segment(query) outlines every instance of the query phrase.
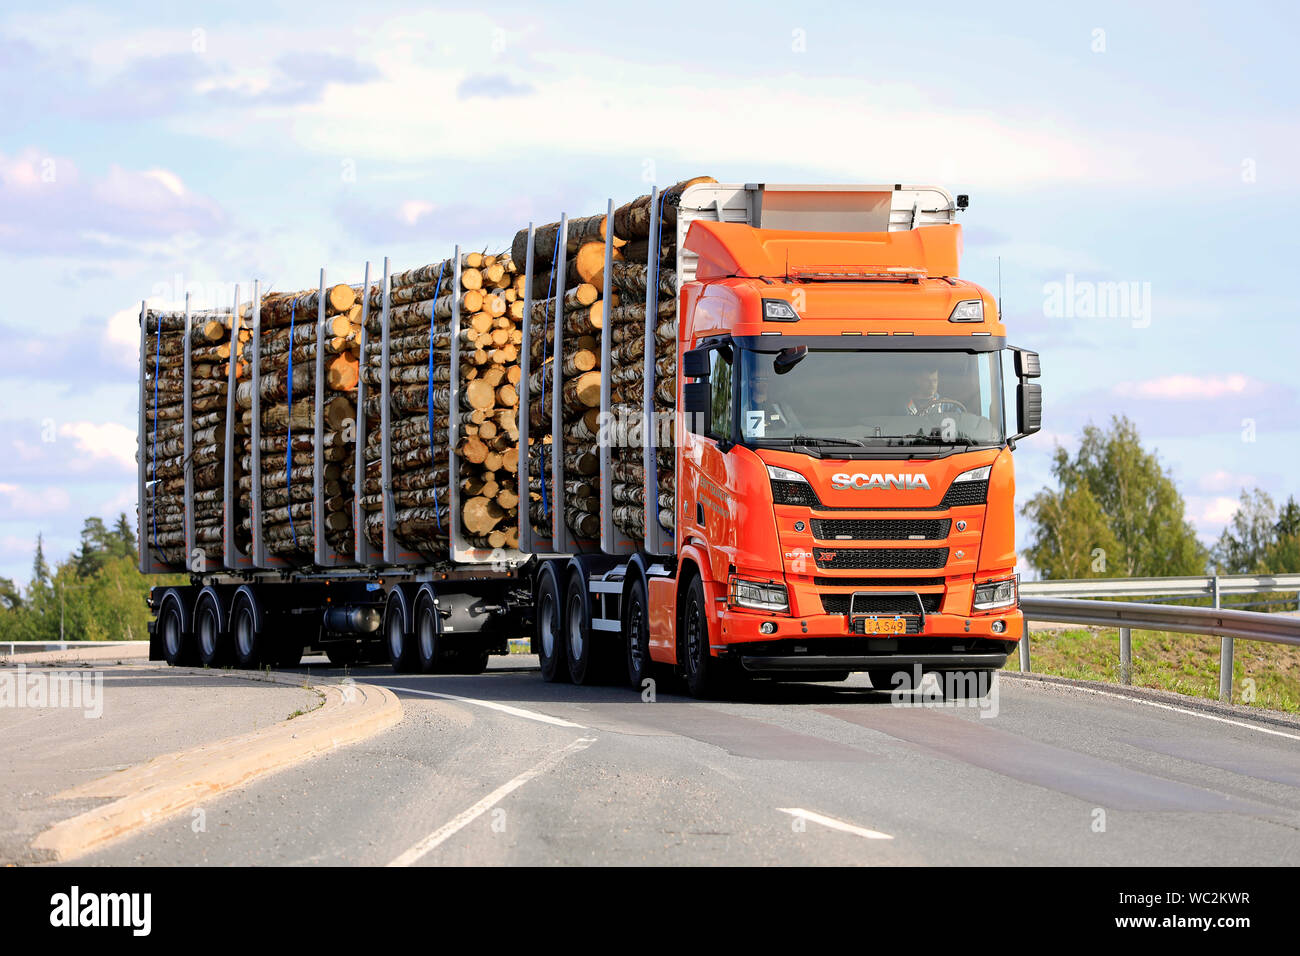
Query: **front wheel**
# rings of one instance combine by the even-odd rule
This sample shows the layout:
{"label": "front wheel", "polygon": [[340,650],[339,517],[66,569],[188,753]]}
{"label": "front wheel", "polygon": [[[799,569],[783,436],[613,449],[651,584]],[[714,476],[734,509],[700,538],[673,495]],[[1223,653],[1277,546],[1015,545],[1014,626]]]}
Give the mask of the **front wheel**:
{"label": "front wheel", "polygon": [[697,576],[691,579],[684,606],[679,637],[688,692],[697,699],[706,699],[720,696],[728,687],[730,675],[726,663],[710,654],[708,622],[704,589],[701,579]]}
{"label": "front wheel", "polygon": [[642,690],[645,681],[653,678],[654,666],[650,656],[648,617],[648,603],[645,583],[638,577],[633,583],[629,593],[623,626],[627,679],[633,689]]}

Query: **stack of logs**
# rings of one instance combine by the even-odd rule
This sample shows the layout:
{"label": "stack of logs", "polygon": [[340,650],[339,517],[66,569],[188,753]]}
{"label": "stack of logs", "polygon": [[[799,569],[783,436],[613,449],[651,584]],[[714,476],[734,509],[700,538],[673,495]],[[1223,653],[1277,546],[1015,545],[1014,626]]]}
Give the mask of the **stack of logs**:
{"label": "stack of logs", "polygon": [[[637,543],[645,541],[646,483],[642,452],[646,294],[649,279],[651,207],[648,194],[615,209],[610,303],[603,302],[606,216],[596,215],[568,221],[561,369],[564,445],[565,523],[576,539],[596,539],[600,534],[599,417],[601,374],[610,375],[610,420],[603,439],[611,442],[613,521],[621,532]],[[703,177],[680,182],[661,193],[656,311],[652,318],[655,340],[654,421],[658,493],[653,518],[670,533],[673,527],[674,459],[673,417],[676,405],[677,221],[682,192],[691,185],[715,180]],[[550,538],[550,437],[555,315],[551,275],[559,224],[553,223],[535,229],[529,421],[530,514],[536,534]],[[600,369],[601,335],[610,334],[610,370]],[[516,234],[511,250],[518,261],[526,254],[527,231]]]}
{"label": "stack of logs", "polygon": [[[449,424],[457,424],[455,480],[459,481],[462,532],[471,548],[517,548],[518,415],[523,280],[509,256],[471,253],[461,257],[460,288],[454,289],[455,262],[449,259],[390,276],[389,352],[391,473],[395,531],[402,552],[413,551],[430,560],[446,560],[450,533],[450,497]],[[382,471],[383,351],[382,288],[371,288],[366,357],[362,373],[367,383],[365,452],[366,468],[361,500],[367,538],[374,547],[383,548]],[[451,409],[451,320],[454,303],[460,311],[459,405]]]}
{"label": "stack of logs", "polygon": [[[551,405],[555,384],[553,367],[556,314],[554,298],[554,270],[566,268],[560,382],[564,441],[565,523],[575,538],[589,540],[599,538],[600,479],[598,438],[601,379],[601,337],[607,314],[606,306],[617,307],[619,299],[614,294],[612,303],[603,302],[606,216],[596,215],[568,221],[564,262],[557,257],[558,221],[534,230],[533,312],[530,328],[530,360],[529,457],[530,517],[535,533],[549,539],[552,533],[550,495],[544,494],[543,480],[549,492],[551,471]],[[511,245],[513,258],[521,263],[526,254],[527,230],[520,231]],[[624,239],[614,238],[613,259],[619,260]]]}
{"label": "stack of logs", "polygon": [[[326,333],[318,343],[319,290],[266,294],[261,300],[258,351],[260,367],[261,419],[260,435],[262,534],[266,551],[297,564],[310,561],[314,553],[315,399],[317,348],[325,349],[324,425],[322,447],[324,493],[323,526],[330,549],[347,558],[353,554],[352,502],[355,393],[359,375],[360,309],[355,290],[344,284],[325,289]],[[244,440],[240,462],[241,529],[247,532],[251,525],[252,452],[251,435],[253,390],[250,370],[241,375],[236,394]],[[242,356],[246,364],[252,363],[252,342],[247,342]]]}
{"label": "stack of logs", "polygon": [[185,474],[184,365],[187,350],[191,361],[191,454],[188,462],[194,495],[194,548],[208,561],[220,562],[222,554],[224,464],[228,362],[230,358],[231,314],[208,311],[191,315],[191,335],[185,339],[185,313],[146,311],[145,400],[146,433],[142,436],[146,479],[150,483],[141,525],[146,542],[154,545],[165,563],[196,568],[194,556],[185,554],[184,509]]}

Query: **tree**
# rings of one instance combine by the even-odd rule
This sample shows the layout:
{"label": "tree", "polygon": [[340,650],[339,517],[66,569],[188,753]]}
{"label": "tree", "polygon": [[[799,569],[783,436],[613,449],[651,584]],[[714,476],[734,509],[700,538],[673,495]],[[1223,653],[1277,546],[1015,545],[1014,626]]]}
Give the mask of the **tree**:
{"label": "tree", "polygon": [[23,607],[23,598],[20,590],[13,580],[6,578],[0,577],[0,610],[12,612]]}
{"label": "tree", "polygon": [[1072,458],[1064,448],[1056,448],[1053,474],[1060,486],[1059,491],[1043,489],[1021,509],[1032,522],[1031,543],[1024,556],[1046,579],[1080,576],[1149,576],[1205,573],[1206,553],[1185,515],[1185,506],[1170,474],[1161,467],[1156,453],[1144,450],[1134,423],[1117,415],[1106,432],[1090,423],[1083,431],[1078,452]]}
{"label": "tree", "polygon": [[44,554],[43,543],[43,535],[38,532],[31,579],[28,586],[29,596],[29,602],[34,606],[43,606],[52,596],[52,573]]}
{"label": "tree", "polygon": [[133,557],[138,557],[134,532],[125,513],[120,513],[114,527],[114,532],[122,545],[124,554]]}
{"label": "tree", "polygon": [[1262,570],[1265,553],[1277,538],[1277,512],[1272,497],[1257,487],[1253,492],[1241,491],[1239,507],[1211,550],[1211,558],[1220,573],[1250,573]]}
{"label": "tree", "polygon": [[1300,503],[1296,502],[1294,496],[1290,496],[1279,514],[1278,520],[1273,528],[1274,538],[1265,549],[1262,563],[1265,570],[1270,573],[1291,573],[1300,572]]}

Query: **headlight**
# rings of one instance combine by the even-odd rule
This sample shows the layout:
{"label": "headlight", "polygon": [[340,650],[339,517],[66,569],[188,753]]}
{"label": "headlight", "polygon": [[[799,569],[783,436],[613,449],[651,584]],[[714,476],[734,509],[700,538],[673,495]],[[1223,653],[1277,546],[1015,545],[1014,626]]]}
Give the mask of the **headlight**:
{"label": "headlight", "polygon": [[810,507],[819,507],[819,499],[804,476],[797,472],[776,466],[767,464],[774,504],[796,505]]}
{"label": "headlight", "polygon": [[954,484],[961,482],[982,481],[988,480],[991,472],[991,465],[988,465],[962,473],[957,476],[952,480]]}
{"label": "headlight", "polygon": [[799,315],[788,301],[780,299],[765,299],[762,302],[764,321],[792,322],[799,321]]}
{"label": "headlight", "polygon": [[982,299],[964,300],[957,303],[952,312],[949,319],[950,322],[982,322],[984,318],[983,303]]}
{"label": "headlight", "polygon": [[788,611],[788,599],[786,586],[767,582],[760,582],[743,579],[732,576],[729,585],[729,603],[736,606],[768,611]]}
{"label": "headlight", "polygon": [[1018,575],[1009,579],[977,584],[974,591],[973,608],[982,611],[1018,605]]}
{"label": "headlight", "polygon": [[807,479],[801,474],[795,471],[771,465],[766,466],[770,478],[775,480],[786,481],[794,481],[807,483]]}

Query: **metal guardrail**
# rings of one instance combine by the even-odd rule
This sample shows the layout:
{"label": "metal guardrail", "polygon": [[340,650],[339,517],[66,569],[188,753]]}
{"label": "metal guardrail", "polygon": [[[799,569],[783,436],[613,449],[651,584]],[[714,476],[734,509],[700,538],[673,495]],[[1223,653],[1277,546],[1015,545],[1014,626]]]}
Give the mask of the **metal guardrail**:
{"label": "metal guardrail", "polygon": [[[1132,675],[1131,630],[1136,629],[1212,635],[1221,637],[1220,700],[1231,702],[1234,639],[1245,639],[1300,646],[1300,618],[1220,607],[1220,595],[1300,591],[1300,574],[1222,575],[1158,578],[1114,578],[1029,582],[1021,585],[1021,609],[1027,621],[1033,620],[1086,625],[1113,626],[1120,630],[1120,683],[1130,684]],[[1214,607],[1089,600],[1097,597],[1169,596],[1211,596]],[[1030,672],[1029,632],[1027,627],[1019,645],[1021,671]]]}
{"label": "metal guardrail", "polygon": [[0,642],[0,656],[14,655],[22,653],[33,653],[47,651],[62,651],[83,647],[124,647],[148,645],[149,641],[123,641],[102,640],[98,641],[14,641]]}
{"label": "metal guardrail", "polygon": [[1084,598],[1138,596],[1213,596],[1217,587],[1218,594],[1249,594],[1300,591],[1300,574],[1252,575],[1243,574],[1173,577],[1122,578],[1100,578],[1023,582],[1020,587],[1021,596]]}

